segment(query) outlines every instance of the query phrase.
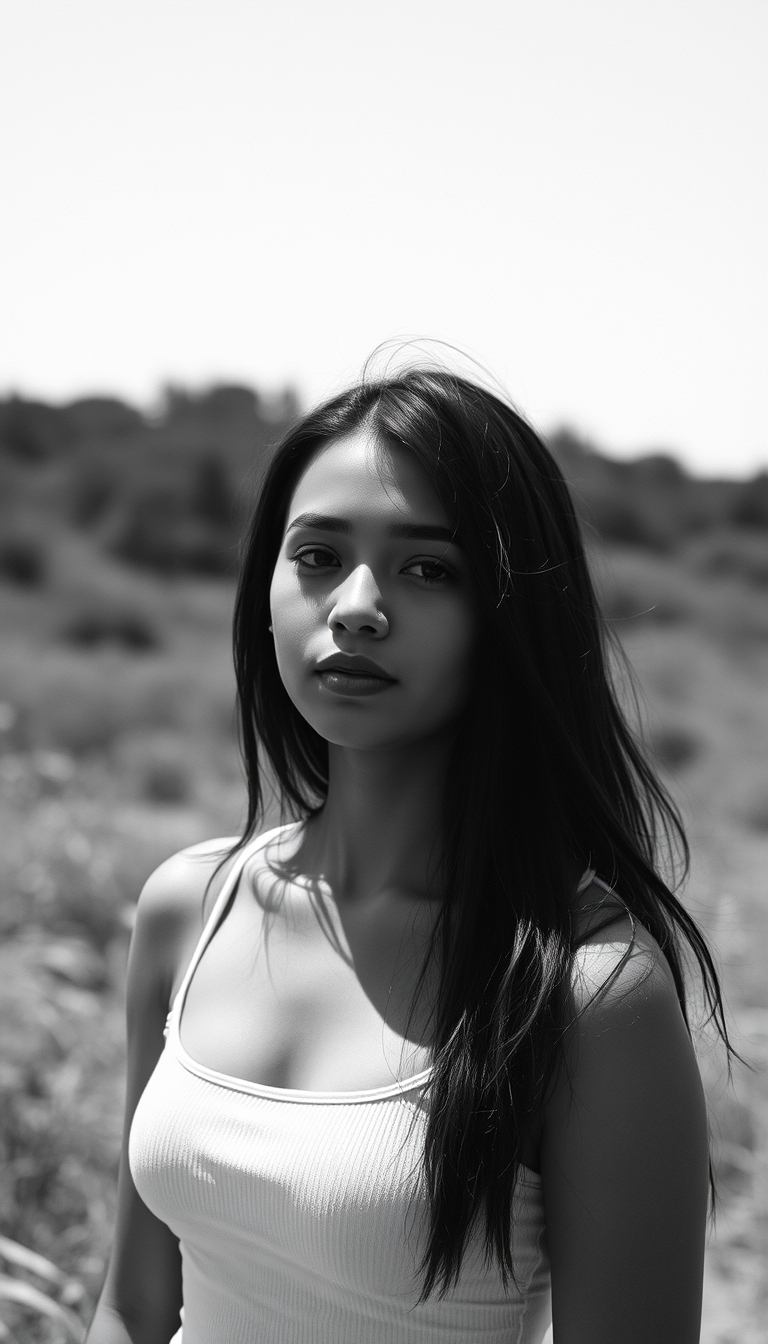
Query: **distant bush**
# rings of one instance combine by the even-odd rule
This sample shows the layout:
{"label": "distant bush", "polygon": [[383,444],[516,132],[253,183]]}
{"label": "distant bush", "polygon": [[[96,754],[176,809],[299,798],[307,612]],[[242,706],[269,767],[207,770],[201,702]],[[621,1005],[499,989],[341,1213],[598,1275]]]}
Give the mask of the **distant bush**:
{"label": "distant bush", "polygon": [[203,520],[213,527],[228,530],[232,528],[235,503],[225,463],[219,455],[212,453],[205,456],[197,463],[192,481],[191,496],[191,506],[194,516]]}
{"label": "distant bush", "polygon": [[690,765],[700,755],[704,744],[699,735],[687,727],[679,726],[668,726],[654,731],[651,735],[650,743],[653,754],[660,765],[669,771],[677,771]]}
{"label": "distant bush", "polygon": [[30,745],[72,755],[76,758],[106,753],[120,735],[137,727],[162,728],[175,725],[187,712],[191,702],[186,680],[177,668],[153,659],[139,662],[118,657],[93,658],[78,651],[53,648],[45,662],[24,680],[7,675],[3,696],[13,704],[23,723],[26,740]]}
{"label": "distant bush", "polygon": [[[4,1271],[0,1280],[0,1300],[5,1306],[5,1320],[0,1325],[0,1338],[21,1343],[21,1323],[17,1324],[17,1316],[26,1324],[26,1313],[31,1312],[38,1319],[56,1324],[58,1339],[66,1338],[81,1344],[85,1336],[85,1328],[79,1317],[71,1310],[72,1306],[82,1304],[87,1295],[84,1285],[66,1276],[49,1260],[12,1239],[0,1235],[0,1266]],[[10,1315],[10,1330],[6,1324]],[[35,1331],[35,1344],[39,1337]]]}
{"label": "distant bush", "polygon": [[236,384],[220,384],[197,391],[170,384],[165,388],[159,422],[170,427],[190,421],[216,423],[222,426],[245,424],[256,430],[258,437],[276,427],[279,432],[298,417],[300,409],[296,395],[290,387],[275,395],[265,396],[248,387]]}
{"label": "distant bush", "polygon": [[[252,486],[282,432],[299,412],[293,392],[264,398],[250,388],[221,385],[197,391],[169,388],[158,411],[148,418],[115,398],[89,397],[58,407],[15,397],[0,401],[0,466],[7,489],[19,497],[19,504],[43,501],[44,507],[77,527],[95,530],[97,543],[121,560],[164,575],[236,576],[239,540]],[[10,557],[12,572],[21,574],[23,565]]]}
{"label": "distant bush", "polygon": [[18,533],[0,537],[0,576],[18,585],[26,587],[36,587],[41,585],[47,577],[48,562],[47,549],[40,539],[32,534]]}
{"label": "distant bush", "polygon": [[115,689],[106,684],[98,689],[84,678],[79,682],[52,684],[43,688],[39,701],[34,707],[42,741],[77,757],[107,751],[123,728],[130,711],[128,707],[120,704]]}
{"label": "distant bush", "polygon": [[768,472],[763,471],[750,481],[743,483],[730,513],[730,521],[740,526],[761,529],[768,529]]}
{"label": "distant bush", "polygon": [[743,809],[741,815],[742,819],[750,829],[759,832],[768,832],[768,787],[755,794],[753,798]]}
{"label": "distant bush", "polygon": [[51,1258],[65,1272],[82,1280],[89,1292],[84,1311],[90,1311],[99,1287],[111,1231],[111,1209],[105,1206],[105,1190],[111,1196],[119,1145],[122,1081],[119,1065],[123,1055],[122,1013],[117,1005],[105,1013],[103,997],[45,972],[45,958],[51,948],[43,936],[32,934],[7,940],[0,950],[0,1201],[3,1234]]}
{"label": "distant bush", "polygon": [[643,585],[633,583],[625,579],[611,586],[604,594],[602,600],[602,610],[609,620],[622,623],[652,622],[658,624],[675,624],[689,619],[692,613],[689,605],[678,593],[650,593],[644,590]]}
{"label": "distant bush", "polygon": [[141,611],[123,610],[95,609],[79,613],[60,628],[60,636],[64,641],[85,649],[93,649],[108,645],[115,645],[133,652],[143,652],[157,650],[161,645],[160,636],[152,622]]}
{"label": "distant bush", "polygon": [[141,501],[137,506],[129,510],[122,527],[109,549],[114,556],[165,575],[188,573],[215,576],[234,575],[237,555],[235,536],[200,520],[186,515],[173,500],[159,493]]}
{"label": "distant bush", "polygon": [[768,472],[746,482],[691,477],[672,456],[666,453],[654,453],[622,462],[606,456],[571,431],[563,428],[550,436],[548,443],[572,488],[577,512],[588,533],[595,533],[606,540],[659,551],[674,551],[686,537],[731,524],[758,529],[768,529]]}
{"label": "distant bush", "polygon": [[107,440],[124,438],[128,434],[141,433],[146,430],[146,420],[140,412],[119,399],[108,397],[86,397],[70,403],[62,410],[73,438],[79,441],[90,439],[102,442]]}
{"label": "distant bush", "polygon": [[667,550],[671,542],[654,525],[646,510],[640,505],[614,497],[598,495],[590,500],[587,519],[604,540],[626,545],[647,547],[656,550]]}
{"label": "distant bush", "polygon": [[733,528],[716,532],[703,539],[689,551],[690,560],[695,570],[704,576],[714,578],[730,578],[758,588],[768,587],[768,537],[751,530]]}
{"label": "distant bush", "polygon": [[187,804],[193,796],[193,764],[182,733],[170,730],[158,731],[140,729],[123,735],[115,747],[113,759],[118,769],[132,778],[138,796],[144,801],[171,806]]}
{"label": "distant bush", "polygon": [[179,761],[158,759],[147,764],[144,773],[142,793],[145,800],[168,805],[179,805],[188,802],[192,793],[189,772],[185,765]]}
{"label": "distant bush", "polygon": [[590,563],[597,587],[602,612],[611,621],[615,622],[618,635],[630,634],[633,628],[648,624],[671,626],[695,621],[699,617],[703,585],[692,577],[676,559],[651,553],[638,547],[606,548],[598,546],[590,551]]}
{"label": "distant bush", "polygon": [[[197,390],[169,387],[154,414],[146,416],[115,398],[90,396],[59,407],[14,396],[0,403],[0,467],[4,464],[8,490],[25,500],[44,496],[46,506],[77,527],[93,529],[97,543],[123,561],[163,575],[195,574],[235,578],[238,566],[238,545],[255,486],[278,441],[300,412],[292,391],[268,398],[245,386],[221,385]],[[654,451],[632,460],[614,460],[567,428],[549,434],[548,443],[572,488],[576,511],[589,537],[661,554],[676,552],[688,537],[726,527],[768,535],[768,471],[748,481],[700,479],[690,475],[670,453]],[[9,572],[24,573],[24,561],[8,560]]]}
{"label": "distant bush", "polygon": [[107,549],[123,560],[166,574],[191,573],[214,575],[234,574],[237,564],[237,547],[242,521],[225,462],[218,453],[206,452],[180,470],[168,463],[162,476],[136,483],[114,512]]}
{"label": "distant bush", "polygon": [[87,528],[97,522],[114,502],[121,490],[119,475],[111,468],[109,463],[83,455],[82,459],[75,464],[69,484],[68,518],[76,527]]}
{"label": "distant bush", "polygon": [[6,401],[0,401],[0,450],[29,464],[44,462],[59,455],[62,450],[70,446],[75,435],[64,410],[44,403],[13,396]]}

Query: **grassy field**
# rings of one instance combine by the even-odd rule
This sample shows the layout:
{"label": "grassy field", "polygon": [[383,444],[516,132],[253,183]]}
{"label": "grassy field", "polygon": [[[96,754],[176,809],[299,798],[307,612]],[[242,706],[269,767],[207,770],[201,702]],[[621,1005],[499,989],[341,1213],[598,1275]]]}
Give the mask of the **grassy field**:
{"label": "grassy field", "polygon": [[[226,578],[156,578],[98,554],[90,540],[63,527],[51,533],[47,582],[0,584],[0,865],[0,1233],[48,1257],[64,1274],[58,1285],[16,1266],[15,1278],[46,1290],[86,1321],[101,1283],[110,1242],[122,1105],[124,968],[134,903],[144,880],[158,862],[187,843],[239,830],[245,794],[234,740],[229,631],[234,588]],[[711,1109],[722,1204],[707,1256],[704,1344],[756,1344],[768,1307],[768,797],[768,589],[760,577],[766,557],[753,558],[751,582],[738,565],[713,563],[715,540],[669,557],[624,548],[603,552],[596,559],[605,601],[639,677],[648,740],[689,824],[694,864],[684,898],[712,938],[723,975],[735,1045],[755,1069],[737,1066],[732,1089],[725,1084],[722,1055],[703,1031],[698,1043]],[[63,1338],[60,1326],[11,1303],[0,1312],[19,1344]]]}

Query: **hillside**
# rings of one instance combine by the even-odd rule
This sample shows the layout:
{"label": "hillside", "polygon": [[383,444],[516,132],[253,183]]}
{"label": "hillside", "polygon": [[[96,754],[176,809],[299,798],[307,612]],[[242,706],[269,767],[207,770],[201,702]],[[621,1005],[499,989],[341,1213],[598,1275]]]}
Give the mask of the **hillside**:
{"label": "hillside", "polygon": [[[245,792],[234,736],[230,630],[239,534],[269,450],[298,409],[290,394],[268,403],[246,388],[218,388],[195,396],[173,392],[152,420],[116,400],[88,399],[61,408],[17,400],[0,403],[0,1195],[0,1232],[48,1257],[64,1272],[58,1284],[19,1268],[19,1279],[46,1290],[86,1320],[102,1278],[110,1241],[123,1088],[123,989],[127,946],[137,893],[155,865],[183,845],[239,830]],[[709,1099],[722,1205],[708,1257],[704,1344],[757,1344],[768,1285],[768,987],[768,477],[747,483],[697,480],[665,456],[619,464],[563,431],[550,441],[574,489],[606,611],[637,673],[647,747],[685,814],[693,851],[692,873],[682,897],[710,936],[723,976],[737,1046],[758,1070],[737,1067],[734,1090],[727,1089],[722,1059],[703,1031],[696,1036]],[[0,1314],[21,1344],[63,1337],[24,1307],[1,1304]]]}
{"label": "hillside", "polygon": [[[157,414],[150,417],[114,398],[85,398],[60,407],[16,397],[0,402],[0,565],[10,577],[30,578],[46,564],[45,534],[51,523],[74,529],[106,553],[158,573],[234,574],[237,563],[237,544],[255,485],[273,446],[299,409],[291,391],[267,400],[244,386],[218,386],[196,394],[169,389]],[[748,581],[768,584],[768,470],[749,481],[705,480],[691,476],[669,455],[656,454],[629,461],[616,461],[564,429],[550,435],[550,445],[573,488],[578,511],[590,537],[665,554],[715,533],[718,545],[700,560],[714,571],[739,573]]]}

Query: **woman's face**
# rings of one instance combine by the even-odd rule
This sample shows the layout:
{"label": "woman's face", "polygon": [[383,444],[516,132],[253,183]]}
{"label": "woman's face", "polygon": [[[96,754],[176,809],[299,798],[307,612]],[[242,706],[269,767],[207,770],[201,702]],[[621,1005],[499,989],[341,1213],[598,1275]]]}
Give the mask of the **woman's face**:
{"label": "woman's face", "polygon": [[271,618],[278,668],[287,692],[300,713],[323,738],[339,746],[372,749],[415,743],[453,724],[468,696],[476,631],[475,604],[464,555],[451,539],[449,521],[426,474],[406,448],[378,445],[369,430],[361,429],[320,449],[304,471],[292,497],[270,591]]}

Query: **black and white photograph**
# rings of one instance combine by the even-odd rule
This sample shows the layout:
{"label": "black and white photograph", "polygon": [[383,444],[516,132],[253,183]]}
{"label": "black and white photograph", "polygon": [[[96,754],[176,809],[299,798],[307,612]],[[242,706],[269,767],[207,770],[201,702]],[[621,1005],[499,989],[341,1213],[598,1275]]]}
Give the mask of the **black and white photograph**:
{"label": "black and white photograph", "polygon": [[768,6],[761,0],[0,0],[0,1344],[768,1344]]}

